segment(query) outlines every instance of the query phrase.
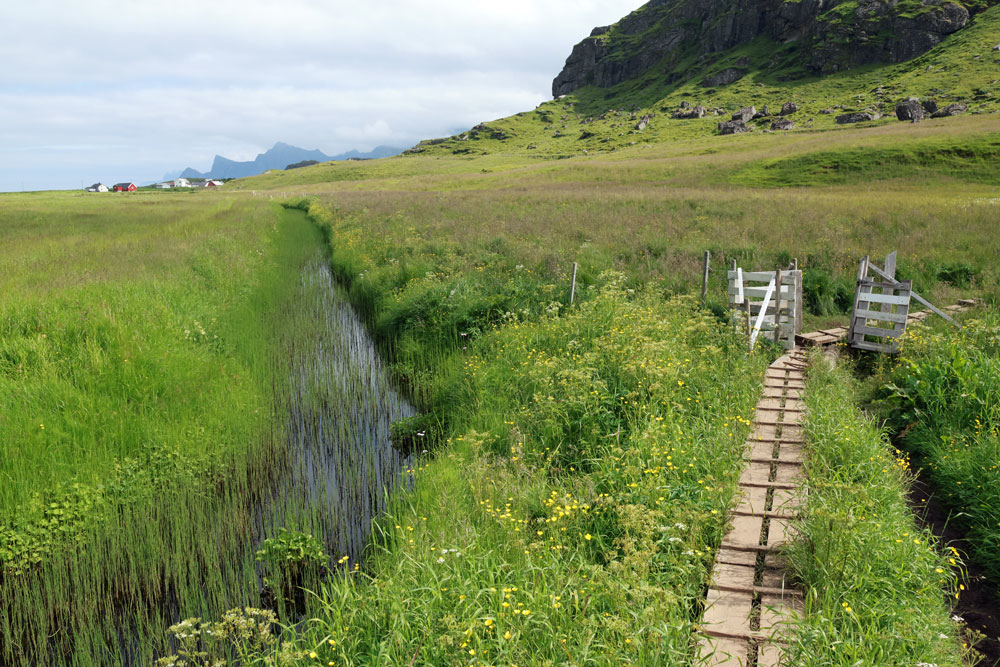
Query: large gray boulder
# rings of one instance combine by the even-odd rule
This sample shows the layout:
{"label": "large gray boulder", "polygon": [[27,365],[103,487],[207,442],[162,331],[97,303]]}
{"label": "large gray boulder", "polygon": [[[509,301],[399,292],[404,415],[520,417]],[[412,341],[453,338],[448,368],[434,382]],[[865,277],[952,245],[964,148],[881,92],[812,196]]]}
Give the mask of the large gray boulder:
{"label": "large gray boulder", "polygon": [[783,104],[780,113],[781,116],[785,116],[793,114],[798,111],[798,105],[790,101]]}
{"label": "large gray boulder", "polygon": [[936,100],[930,99],[932,100],[925,100],[921,103],[924,110],[927,115],[931,115],[935,113],[939,110]]}
{"label": "large gray boulder", "polygon": [[896,117],[901,121],[919,122],[925,118],[925,110],[919,100],[914,99],[910,99],[899,102],[896,107]]}
{"label": "large gray boulder", "polygon": [[878,120],[882,116],[877,112],[866,112],[854,112],[840,115],[836,117],[836,122],[839,124],[851,124]]}
{"label": "large gray boulder", "polygon": [[770,129],[774,131],[786,131],[794,129],[796,123],[790,119],[780,118],[773,122]]}
{"label": "large gray boulder", "polygon": [[749,129],[743,120],[733,120],[718,123],[718,130],[721,135],[729,135],[748,132]]}
{"label": "large gray boulder", "polygon": [[739,120],[745,122],[752,120],[756,116],[757,112],[756,108],[753,106],[749,106],[741,109],[732,115],[732,120]]}
{"label": "large gray boulder", "polygon": [[967,105],[963,103],[953,103],[931,115],[934,118],[940,118],[960,115],[961,114],[967,112]]}

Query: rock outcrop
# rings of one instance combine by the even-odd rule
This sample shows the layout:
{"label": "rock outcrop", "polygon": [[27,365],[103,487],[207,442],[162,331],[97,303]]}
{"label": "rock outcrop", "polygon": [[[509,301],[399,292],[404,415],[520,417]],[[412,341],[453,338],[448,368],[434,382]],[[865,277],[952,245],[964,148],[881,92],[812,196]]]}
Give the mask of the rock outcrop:
{"label": "rock outcrop", "polygon": [[835,121],[839,124],[849,124],[873,121],[881,118],[881,114],[874,112],[869,112],[853,112],[837,116]]}
{"label": "rock outcrop", "polygon": [[899,102],[896,107],[896,111],[897,119],[901,121],[919,122],[924,119],[926,114],[923,106],[918,99],[910,99]]}
{"label": "rock outcrop", "polygon": [[967,105],[963,103],[954,103],[932,114],[932,118],[941,118],[959,115],[967,111]]}
{"label": "rock outcrop", "polygon": [[[863,64],[906,61],[927,51],[948,35],[968,25],[971,11],[1000,0],[914,0],[904,3],[893,0],[653,0],[612,26],[597,28],[573,49],[563,70],[552,83],[555,98],[588,85],[607,88],[647,72],[654,67],[663,68],[668,79],[684,75],[672,69],[693,54],[705,59],[763,36],[782,43],[796,43],[800,62],[815,73],[829,73]],[[749,73],[748,63],[721,60],[716,70],[709,70],[702,84],[711,87],[729,85]]]}
{"label": "rock outcrop", "polygon": [[718,125],[718,132],[723,135],[728,135],[747,132],[750,130],[743,120],[737,119],[730,121],[720,122]]}

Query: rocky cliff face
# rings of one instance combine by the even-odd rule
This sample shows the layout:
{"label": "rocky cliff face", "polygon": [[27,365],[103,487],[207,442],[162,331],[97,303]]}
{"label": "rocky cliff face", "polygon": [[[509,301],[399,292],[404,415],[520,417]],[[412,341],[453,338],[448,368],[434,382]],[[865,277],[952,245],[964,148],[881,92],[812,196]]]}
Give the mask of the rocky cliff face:
{"label": "rocky cliff face", "polygon": [[765,36],[782,43],[797,42],[804,65],[815,73],[829,73],[860,64],[904,61],[928,51],[946,36],[965,27],[970,19],[970,10],[996,4],[998,0],[832,0],[652,0],[613,26],[598,28],[574,48],[563,70],[553,82],[553,96],[563,95],[587,85],[610,87],[661,65],[668,70],[685,58],[720,52]]}

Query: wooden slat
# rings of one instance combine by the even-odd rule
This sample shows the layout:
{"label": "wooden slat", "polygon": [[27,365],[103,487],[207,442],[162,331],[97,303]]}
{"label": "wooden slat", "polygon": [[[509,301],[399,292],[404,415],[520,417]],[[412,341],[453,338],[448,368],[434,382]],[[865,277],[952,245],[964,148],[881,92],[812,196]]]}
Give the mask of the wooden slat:
{"label": "wooden slat", "polygon": [[903,335],[904,331],[893,329],[885,329],[867,326],[868,325],[860,325],[855,328],[856,333],[864,335],[888,338],[897,338]]}
{"label": "wooden slat", "polygon": [[897,323],[905,323],[907,320],[907,315],[904,313],[881,313],[883,312],[864,309],[858,309],[855,314],[856,322],[854,329],[855,335],[858,326],[862,326],[865,320],[880,321],[885,321]]}
{"label": "wooden slat", "polygon": [[898,350],[895,345],[874,343],[863,340],[852,344],[852,346],[858,349],[869,351],[885,353],[892,353]]}
{"label": "wooden slat", "polygon": [[[762,299],[766,293],[768,287],[764,286],[744,286],[743,292],[746,297],[751,298]],[[794,297],[795,293],[794,285],[783,284],[781,291],[782,299],[790,299]],[[729,288],[729,295],[739,295],[739,290],[738,286],[734,285]]]}
{"label": "wooden slat", "polygon": [[[756,272],[746,271],[742,271],[742,277],[745,282],[756,282],[767,283],[774,279],[775,273],[774,271],[760,271]],[[728,279],[735,279],[737,276],[737,271],[730,270],[728,273]],[[783,279],[793,273],[792,271],[782,271],[782,275]]]}
{"label": "wooden slat", "polygon": [[[750,349],[753,350],[755,344],[761,328],[764,318],[764,314],[763,312],[759,314],[750,337]],[[773,282],[769,286],[768,291],[764,298],[765,304],[770,298],[775,286]]]}
{"label": "wooden slat", "polygon": [[897,305],[904,306],[910,304],[910,295],[906,293],[899,295],[893,295],[873,293],[865,295],[864,299],[870,303]]}

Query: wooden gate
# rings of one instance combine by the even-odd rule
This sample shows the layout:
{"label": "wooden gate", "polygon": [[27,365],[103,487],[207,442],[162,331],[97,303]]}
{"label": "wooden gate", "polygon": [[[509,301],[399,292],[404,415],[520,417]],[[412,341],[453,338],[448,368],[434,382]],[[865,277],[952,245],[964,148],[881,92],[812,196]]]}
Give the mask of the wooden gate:
{"label": "wooden gate", "polygon": [[[848,337],[850,346],[857,349],[886,353],[898,353],[900,348],[900,338],[905,333],[908,322],[911,317],[909,312],[911,300],[916,300],[954,325],[953,319],[912,290],[912,281],[899,281],[895,280],[896,264],[896,251],[886,257],[884,268],[880,268],[867,257],[862,260],[859,268],[857,286]],[[868,274],[874,274],[878,278],[871,278]]]}
{"label": "wooden gate", "polygon": [[802,271],[796,270],[765,272],[745,272],[737,266],[728,272],[729,292],[729,305],[733,313],[733,319],[746,327],[751,351],[762,332],[771,337],[785,349],[795,348],[795,335],[801,332],[802,316]]}

